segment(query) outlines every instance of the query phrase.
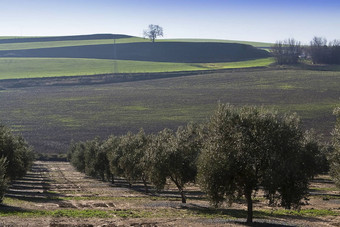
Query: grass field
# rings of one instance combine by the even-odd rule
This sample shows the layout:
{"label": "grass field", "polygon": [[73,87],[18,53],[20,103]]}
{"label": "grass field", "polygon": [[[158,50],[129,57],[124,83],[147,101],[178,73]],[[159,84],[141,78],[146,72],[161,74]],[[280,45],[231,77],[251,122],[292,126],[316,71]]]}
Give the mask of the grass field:
{"label": "grass field", "polygon": [[271,58],[268,58],[238,62],[218,63],[173,63],[159,62],[137,61],[122,60],[94,59],[66,58],[0,58],[0,80],[5,79],[31,78],[44,77],[72,76],[101,74],[120,73],[133,73],[156,72],[196,71],[207,70],[240,68],[257,67],[264,67],[269,65],[275,61]]}
{"label": "grass field", "polygon": [[[273,61],[266,52],[247,45],[252,45],[258,47],[269,46],[269,43],[260,43],[240,41],[202,39],[158,39],[154,45],[147,39],[124,35],[96,34],[94,35],[51,37],[0,37],[0,79],[31,78],[88,75],[115,73],[141,73],[216,70],[220,69],[258,67],[269,66]],[[116,37],[115,41],[111,38]],[[114,41],[117,45],[113,45]]]}
{"label": "grass field", "polygon": [[111,134],[122,134],[130,130],[136,132],[142,127],[148,132],[155,132],[166,127],[175,128],[190,121],[203,122],[207,120],[217,105],[218,101],[231,103],[237,105],[263,105],[285,111],[297,112],[301,117],[305,128],[314,128],[329,138],[335,121],[332,111],[339,103],[340,92],[339,88],[340,80],[340,74],[336,71],[323,71],[292,69],[288,70],[274,69],[258,70],[251,69],[219,73],[203,74],[181,77],[143,81],[96,85],[92,85],[22,88],[14,88],[0,91],[0,119],[7,125],[11,126],[16,132],[21,133],[39,152],[66,152],[69,143],[72,139],[77,140],[93,139],[96,135],[104,138]]}

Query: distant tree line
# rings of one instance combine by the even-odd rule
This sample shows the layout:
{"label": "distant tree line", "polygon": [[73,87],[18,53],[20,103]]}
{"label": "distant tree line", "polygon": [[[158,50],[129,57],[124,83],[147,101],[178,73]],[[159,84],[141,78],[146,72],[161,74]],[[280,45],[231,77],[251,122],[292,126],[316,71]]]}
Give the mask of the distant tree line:
{"label": "distant tree line", "polygon": [[264,190],[266,197],[272,205],[276,204],[288,208],[294,208],[299,206],[301,201],[307,194],[308,185],[311,178],[327,168],[326,154],[329,149],[321,142],[313,131],[302,132],[298,117],[294,114],[287,114],[281,115],[274,111],[259,107],[246,106],[238,108],[228,104],[219,104],[217,109],[206,124],[190,124],[180,127],[175,131],[165,129],[155,134],[147,134],[142,130],[135,134],[129,132],[125,135],[119,136],[112,135],[106,140],[102,141],[97,138],[84,142],[72,143],[68,154],[68,158],[74,167],[85,174],[115,183],[116,177],[124,177],[130,185],[138,181],[143,181],[145,188],[145,192],[149,191],[148,184],[152,184],[157,190],[163,189],[170,180],[178,189],[184,204],[186,202],[185,187],[188,183],[197,183],[206,194],[213,205],[218,206],[224,202],[232,202],[244,195],[248,205],[248,213],[247,222],[253,222],[253,197],[260,187]]}
{"label": "distant tree line", "polygon": [[278,65],[286,65],[297,64],[301,59],[310,58],[313,64],[340,64],[340,40],[335,40],[328,43],[326,39],[321,37],[314,37],[311,42],[309,46],[302,46],[300,42],[293,39],[289,39],[282,41],[278,41],[272,46],[271,51]]}
{"label": "distant tree line", "polygon": [[10,181],[23,177],[26,173],[31,167],[33,161],[33,157],[32,150],[27,143],[21,136],[17,136],[12,133],[10,129],[0,124],[0,203],[2,202],[4,194]]}
{"label": "distant tree line", "polygon": [[327,40],[324,38],[318,37],[314,37],[312,41],[311,40],[309,49],[311,58],[314,64],[340,64],[340,42],[339,40],[335,40],[327,44]]}

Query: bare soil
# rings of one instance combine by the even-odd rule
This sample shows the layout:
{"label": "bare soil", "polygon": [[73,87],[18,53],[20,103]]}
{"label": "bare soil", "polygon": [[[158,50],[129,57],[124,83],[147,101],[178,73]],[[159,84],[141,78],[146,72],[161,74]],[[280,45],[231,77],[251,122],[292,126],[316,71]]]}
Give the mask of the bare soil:
{"label": "bare soil", "polygon": [[[11,215],[0,217],[0,226],[108,226],[245,226],[246,204],[242,201],[235,203],[232,207],[215,210],[211,208],[203,193],[194,184],[187,187],[188,204],[182,204],[179,194],[171,184],[162,192],[156,192],[151,188],[150,193],[146,194],[141,184],[137,183],[130,187],[123,179],[119,179],[113,184],[88,177],[78,172],[67,162],[44,162],[40,161],[35,163],[32,170],[23,179],[13,182],[6,195],[5,204],[0,207],[0,212],[12,212]],[[264,211],[271,211],[282,208],[274,207],[268,207],[266,202],[259,192],[254,199],[254,207],[255,213],[254,226],[340,226],[340,216],[313,216],[281,215],[266,216]],[[340,196],[334,184],[327,175],[319,176],[311,183],[310,198],[301,209],[324,209],[338,212],[340,208]],[[47,215],[25,216],[20,214],[30,211],[87,211],[85,210],[111,212],[109,217],[103,217],[96,215],[89,217],[76,217],[61,215]]]}

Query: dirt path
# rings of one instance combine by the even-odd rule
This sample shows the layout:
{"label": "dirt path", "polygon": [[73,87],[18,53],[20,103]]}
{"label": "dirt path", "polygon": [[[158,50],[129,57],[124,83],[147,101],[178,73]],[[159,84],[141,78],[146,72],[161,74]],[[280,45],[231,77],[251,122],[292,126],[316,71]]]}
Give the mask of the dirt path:
{"label": "dirt path", "polygon": [[[9,214],[0,218],[0,226],[243,226],[245,211],[245,204],[241,203],[233,205],[231,209],[214,210],[210,208],[209,204],[197,187],[188,187],[188,203],[183,205],[175,188],[169,187],[161,194],[154,192],[150,194],[144,194],[142,185],[136,184],[130,189],[125,181],[117,179],[115,185],[88,177],[76,171],[68,162],[35,162],[32,170],[23,179],[15,181],[7,193],[4,206],[0,207],[0,212]],[[340,226],[340,216],[304,217],[279,216],[268,219],[255,219],[257,226]],[[335,198],[339,191],[332,191],[334,184],[325,177],[314,181],[311,192],[315,194],[304,208],[340,210],[340,200]],[[269,209],[263,201],[256,201],[254,210]]]}

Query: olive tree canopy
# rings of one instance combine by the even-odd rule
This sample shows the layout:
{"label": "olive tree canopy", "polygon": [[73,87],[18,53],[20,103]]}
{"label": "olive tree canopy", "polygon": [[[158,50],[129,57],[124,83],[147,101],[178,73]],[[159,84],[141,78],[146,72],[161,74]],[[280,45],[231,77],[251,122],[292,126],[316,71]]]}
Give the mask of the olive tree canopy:
{"label": "olive tree canopy", "polygon": [[230,203],[241,196],[245,196],[248,208],[247,222],[251,224],[253,216],[252,196],[260,187],[264,189],[266,196],[272,204],[279,200],[282,206],[289,208],[293,205],[299,206],[300,201],[307,194],[308,182],[315,173],[314,154],[304,147],[304,137],[298,125],[299,121],[295,115],[288,115],[280,116],[276,112],[256,107],[249,107],[237,108],[227,104],[219,104],[218,108],[211,118],[207,127],[208,133],[199,159],[198,176],[200,185],[207,194],[210,201],[216,206],[226,201]]}

